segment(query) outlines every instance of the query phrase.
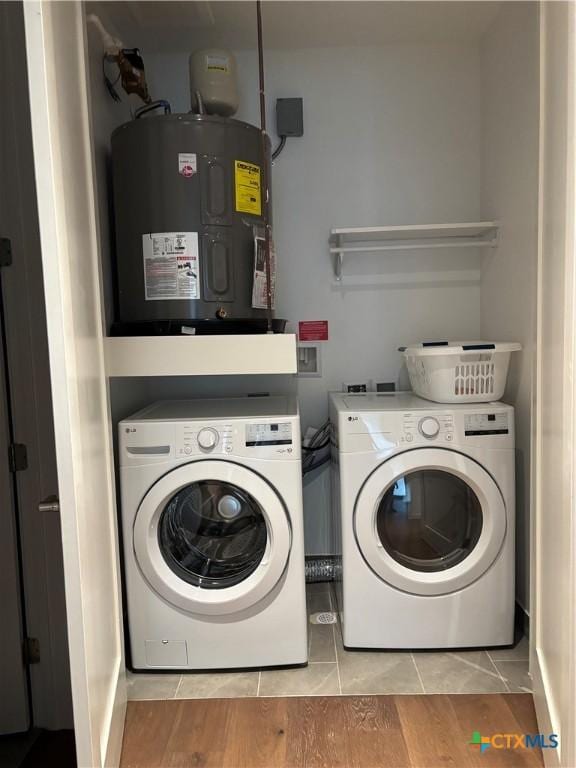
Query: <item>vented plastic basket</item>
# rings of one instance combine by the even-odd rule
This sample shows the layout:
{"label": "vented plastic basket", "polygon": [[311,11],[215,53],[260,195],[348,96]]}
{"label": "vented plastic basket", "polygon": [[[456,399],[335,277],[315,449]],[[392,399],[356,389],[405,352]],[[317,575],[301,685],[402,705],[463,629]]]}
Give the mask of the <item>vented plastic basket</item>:
{"label": "vented plastic basket", "polygon": [[440,403],[463,403],[497,401],[501,399],[504,392],[511,352],[522,350],[519,343],[472,341],[441,341],[427,342],[400,348],[404,355],[412,388],[418,396]]}

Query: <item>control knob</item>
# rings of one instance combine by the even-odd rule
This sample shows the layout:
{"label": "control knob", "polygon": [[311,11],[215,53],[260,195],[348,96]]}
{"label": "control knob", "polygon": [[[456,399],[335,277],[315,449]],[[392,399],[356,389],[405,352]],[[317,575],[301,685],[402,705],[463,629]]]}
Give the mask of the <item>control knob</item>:
{"label": "control knob", "polygon": [[437,419],[433,417],[425,417],[420,420],[419,425],[419,430],[422,435],[428,439],[432,439],[436,437],[439,433],[440,429],[440,425]]}
{"label": "control knob", "polygon": [[198,434],[198,443],[200,447],[204,450],[213,450],[218,443],[219,439],[219,434],[215,429],[211,428],[202,428]]}

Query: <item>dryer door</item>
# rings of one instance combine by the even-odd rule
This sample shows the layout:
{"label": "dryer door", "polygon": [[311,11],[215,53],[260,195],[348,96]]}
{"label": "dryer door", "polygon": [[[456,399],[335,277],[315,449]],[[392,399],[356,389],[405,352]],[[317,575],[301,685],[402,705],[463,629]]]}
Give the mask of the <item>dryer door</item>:
{"label": "dryer door", "polygon": [[287,512],[281,499],[269,484],[253,471],[231,462],[205,460],[181,466],[165,475],[151,488],[142,501],[136,515],[133,532],[135,554],[139,567],[152,588],[163,598],[185,611],[209,615],[223,615],[248,608],[268,594],[279,581],[287,565],[291,547],[291,529]]}
{"label": "dryer door", "polygon": [[369,476],[358,495],[354,512],[354,526],[357,543],[366,562],[379,577],[396,588],[417,595],[440,595],[460,590],[481,577],[497,558],[506,534],[506,509],[501,493],[493,478],[475,461],[455,451],[424,448],[405,452],[386,461]]}

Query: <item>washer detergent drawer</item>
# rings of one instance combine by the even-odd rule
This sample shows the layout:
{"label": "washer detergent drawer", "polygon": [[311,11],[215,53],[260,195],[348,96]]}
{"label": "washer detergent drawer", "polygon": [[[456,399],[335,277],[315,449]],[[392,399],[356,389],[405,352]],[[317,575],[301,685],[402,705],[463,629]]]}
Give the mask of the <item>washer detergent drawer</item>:
{"label": "washer detergent drawer", "polygon": [[147,665],[151,667],[184,667],[188,665],[187,646],[186,641],[180,640],[162,640],[158,641],[145,641],[145,652]]}

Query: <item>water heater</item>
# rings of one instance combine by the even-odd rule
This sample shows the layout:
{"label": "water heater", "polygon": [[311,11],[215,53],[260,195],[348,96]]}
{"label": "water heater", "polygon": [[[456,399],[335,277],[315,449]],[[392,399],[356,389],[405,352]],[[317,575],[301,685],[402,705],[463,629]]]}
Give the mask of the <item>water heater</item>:
{"label": "water heater", "polygon": [[[264,151],[260,129],[243,122],[215,115],[189,113],[148,116],[123,124],[112,134],[112,162],[116,241],[117,301],[116,333],[179,332],[180,324],[204,330],[248,331],[265,329],[266,308],[255,294],[255,271],[258,267],[259,244],[264,233],[262,176],[265,164],[269,165],[269,143]],[[281,330],[282,321],[276,321],[275,330]]]}

